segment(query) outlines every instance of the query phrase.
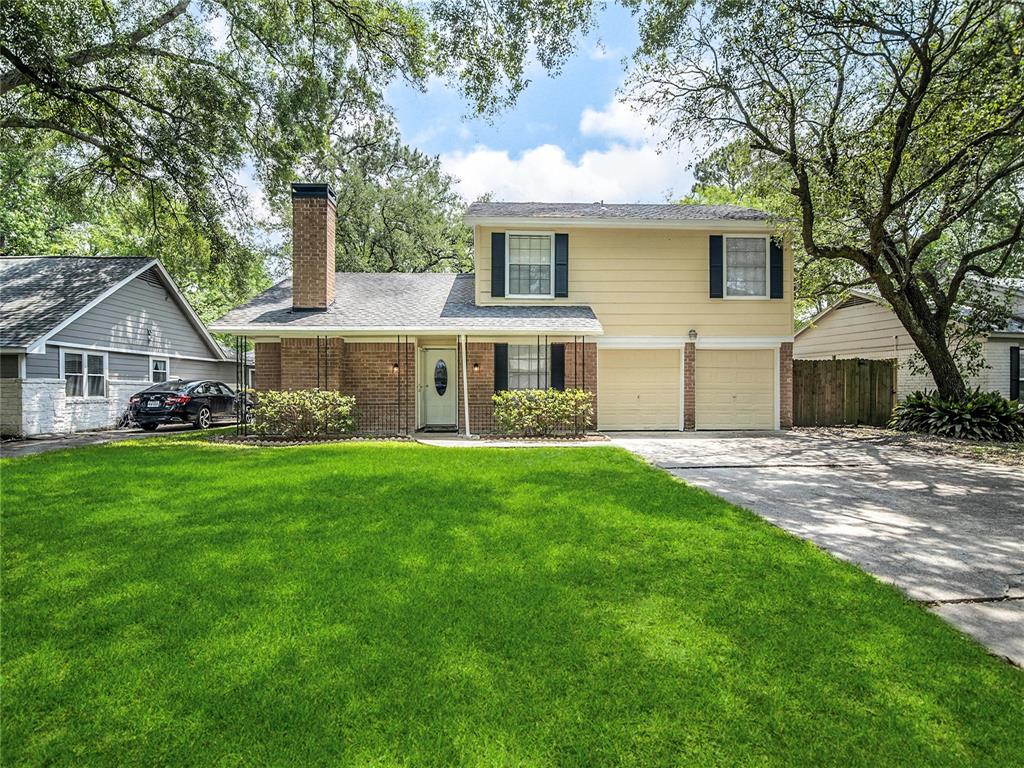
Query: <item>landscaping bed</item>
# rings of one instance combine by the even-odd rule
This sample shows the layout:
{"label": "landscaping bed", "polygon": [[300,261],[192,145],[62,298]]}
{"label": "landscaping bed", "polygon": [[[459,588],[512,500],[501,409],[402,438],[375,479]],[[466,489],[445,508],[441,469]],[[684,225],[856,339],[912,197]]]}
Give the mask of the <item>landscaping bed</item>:
{"label": "landscaping bed", "polygon": [[176,435],[3,461],[1,637],[3,761],[11,765],[516,765],[1003,766],[1017,764],[1024,753],[1024,676],[892,588],[704,491],[688,486],[620,450],[437,448],[402,443],[299,446],[289,451],[252,451]]}

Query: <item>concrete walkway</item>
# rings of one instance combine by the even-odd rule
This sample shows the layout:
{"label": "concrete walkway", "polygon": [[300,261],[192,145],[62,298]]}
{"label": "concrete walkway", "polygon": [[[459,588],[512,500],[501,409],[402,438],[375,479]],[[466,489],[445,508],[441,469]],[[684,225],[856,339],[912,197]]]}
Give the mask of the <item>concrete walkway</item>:
{"label": "concrete walkway", "polygon": [[781,528],[809,540],[899,588],[987,646],[994,653],[1024,667],[1024,475],[1019,468],[999,466],[872,443],[852,437],[824,437],[803,433],[673,433],[615,433],[612,441],[681,478],[750,509]]}

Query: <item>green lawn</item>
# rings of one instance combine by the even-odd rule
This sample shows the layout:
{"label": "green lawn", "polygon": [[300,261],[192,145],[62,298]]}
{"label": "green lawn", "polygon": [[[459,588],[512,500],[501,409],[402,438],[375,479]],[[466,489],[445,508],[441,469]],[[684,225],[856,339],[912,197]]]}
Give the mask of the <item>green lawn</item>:
{"label": "green lawn", "polygon": [[615,449],[447,449],[385,444],[253,449],[160,438],[3,461],[2,754],[4,765],[531,765],[1011,766],[1024,762],[1024,676],[894,590],[713,496],[686,486]]}

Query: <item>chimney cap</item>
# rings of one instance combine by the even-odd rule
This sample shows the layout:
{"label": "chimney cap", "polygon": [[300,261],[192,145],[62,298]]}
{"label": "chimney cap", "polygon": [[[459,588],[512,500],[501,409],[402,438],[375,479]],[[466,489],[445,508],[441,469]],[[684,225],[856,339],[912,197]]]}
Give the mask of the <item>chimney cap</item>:
{"label": "chimney cap", "polygon": [[325,183],[291,183],[292,199],[328,199],[332,204],[336,202],[335,193],[329,184]]}

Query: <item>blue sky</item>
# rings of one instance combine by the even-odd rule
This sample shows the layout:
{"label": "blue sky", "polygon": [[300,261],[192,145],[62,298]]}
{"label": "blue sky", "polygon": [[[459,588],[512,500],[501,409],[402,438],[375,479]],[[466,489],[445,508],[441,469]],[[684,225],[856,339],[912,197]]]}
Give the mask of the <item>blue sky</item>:
{"label": "blue sky", "polygon": [[693,179],[687,167],[693,156],[689,147],[659,148],[658,133],[627,105],[617,100],[616,93],[625,76],[621,59],[633,51],[637,41],[636,22],[628,12],[614,5],[600,15],[597,29],[583,40],[559,75],[549,76],[539,65],[529,68],[531,83],[514,107],[499,114],[492,122],[464,117],[470,108],[457,89],[442,81],[433,81],[424,93],[403,85],[388,89],[387,100],[395,109],[404,140],[420,150],[440,156],[444,169],[459,179],[459,190],[469,201],[488,191],[498,200],[664,202],[670,193],[676,197],[688,191]]}

